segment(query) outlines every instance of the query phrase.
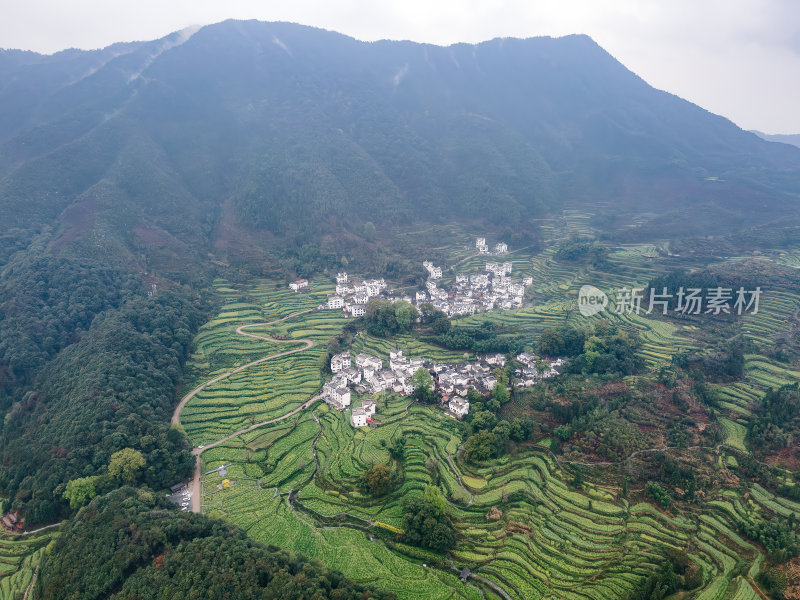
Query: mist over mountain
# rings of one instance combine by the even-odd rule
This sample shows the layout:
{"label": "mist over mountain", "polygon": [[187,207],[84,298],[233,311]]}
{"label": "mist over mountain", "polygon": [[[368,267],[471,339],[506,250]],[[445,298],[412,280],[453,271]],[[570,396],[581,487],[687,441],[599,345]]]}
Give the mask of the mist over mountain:
{"label": "mist over mountain", "polygon": [[673,235],[728,232],[797,213],[800,188],[800,149],[768,142],[680,98],[652,88],[587,37],[504,39],[445,47],[394,41],[366,43],[335,33],[288,23],[228,21],[150,42],[118,44],[96,51],[69,50],[48,56],[16,51],[0,51],[0,221],[14,233],[6,234],[0,260],[26,245],[47,226],[49,250],[81,256],[107,255],[112,261],[140,267],[149,260],[168,270],[180,269],[180,260],[212,250],[231,258],[246,245],[280,247],[326,236],[343,239],[359,235],[366,220],[384,228],[428,222],[476,222],[488,227],[535,231],[535,222],[566,206],[590,207],[622,231],[634,223]]}

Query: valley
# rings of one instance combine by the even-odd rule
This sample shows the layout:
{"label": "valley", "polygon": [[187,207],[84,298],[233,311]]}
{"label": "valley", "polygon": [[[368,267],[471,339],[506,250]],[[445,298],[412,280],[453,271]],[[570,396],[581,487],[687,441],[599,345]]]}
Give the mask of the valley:
{"label": "valley", "polygon": [[[644,426],[648,440],[614,460],[605,460],[584,443],[553,445],[544,419],[530,441],[515,445],[514,453],[475,463],[463,459],[463,425],[437,409],[388,392],[376,396],[375,428],[352,428],[347,415],[315,400],[323,382],[328,343],[353,321],[329,310],[311,311],[333,292],[334,278],[316,277],[307,295],[290,292],[282,282],[264,280],[251,285],[214,284],[223,306],[215,318],[200,329],[190,367],[191,381],[210,381],[185,404],[180,420],[201,459],[202,473],[224,466],[228,488],[216,472],[202,478],[202,511],[232,520],[257,541],[294,550],[339,570],[357,582],[375,583],[405,598],[483,597],[585,599],[627,598],[664,564],[665,551],[686,553],[694,599],[760,598],[757,579],[766,557],[764,549],[738,533],[741,520],[800,513],[800,503],[778,495],[755,483],[738,482],[739,462],[752,457],[745,437],[755,403],[767,388],[800,381],[800,371],[754,352],[745,356],[743,380],[711,385],[720,398],[715,407],[690,405],[686,415],[700,443],[675,442]],[[502,337],[523,336],[529,347],[546,328],[592,324],[574,308],[577,288],[586,281],[605,289],[644,285],[667,270],[685,266],[680,257],[669,257],[660,243],[612,247],[602,265],[577,265],[557,259],[553,247],[537,254],[513,253],[514,271],[532,278],[533,306],[455,318],[452,329],[498,326]],[[681,324],[641,314],[618,314],[611,309],[603,317],[639,338],[644,370],[623,380],[629,388],[646,387],[681,353],[711,347],[711,340],[690,323]],[[440,488],[457,535],[456,545],[446,556],[402,542],[403,499],[430,486]],[[677,494],[667,510],[657,507],[644,488],[652,454],[692,461],[715,481],[690,503]],[[742,317],[739,334],[764,351],[800,306],[793,294],[770,288],[757,314]],[[351,339],[351,352],[369,352],[386,360],[390,349],[400,348],[409,356],[456,362],[471,354],[444,349],[416,334],[377,338],[361,330]],[[362,474],[375,464],[388,464],[397,474],[397,485],[384,497],[373,497],[363,489]],[[517,394],[497,413],[506,416],[532,414],[523,394]],[[702,431],[715,425],[721,430],[719,442],[704,441]],[[280,345],[295,342],[295,355],[275,354]],[[399,438],[406,441],[401,456],[391,449]],[[778,476],[795,486],[790,470]],[[621,417],[636,424],[635,411]],[[477,257],[458,265],[465,271]],[[465,567],[472,577],[458,577]]]}

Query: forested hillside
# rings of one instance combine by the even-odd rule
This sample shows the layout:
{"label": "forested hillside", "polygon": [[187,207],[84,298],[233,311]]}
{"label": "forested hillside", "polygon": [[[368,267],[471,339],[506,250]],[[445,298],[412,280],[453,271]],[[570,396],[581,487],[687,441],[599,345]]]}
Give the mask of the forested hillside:
{"label": "forested hillside", "polygon": [[[256,584],[278,597],[380,598],[389,596],[357,586],[318,566],[256,545],[230,526],[168,510],[160,499],[166,486],[188,478],[194,461],[184,431],[169,425],[199,328],[216,310],[215,277],[235,285],[268,275],[273,292],[295,276],[325,276],[344,268],[387,278],[395,284],[423,283],[422,259],[450,260],[449,243],[477,233],[506,239],[515,250],[539,251],[564,232],[602,231],[605,241],[668,240],[672,248],[714,257],[722,250],[760,247],[766,235],[776,249],[795,243],[800,211],[800,148],[768,142],[677,97],[651,88],[586,36],[497,40],[446,47],[391,41],[364,43],[342,35],[293,24],[229,21],[153,41],[119,44],[97,51],[70,50],[50,55],[0,50],[0,503],[31,528],[71,518],[47,554],[36,589],[40,598],[178,598],[208,595],[257,598]],[[428,332],[426,339],[457,351],[511,351],[523,346],[522,333],[498,341],[495,330],[482,326]],[[631,374],[642,366],[626,354],[610,367]],[[566,209],[587,214],[586,228],[566,224]],[[761,425],[780,419],[773,406]],[[471,258],[466,252],[447,264],[462,264]],[[602,251],[596,261],[613,270]]]}
{"label": "forested hillside", "polygon": [[395,595],[352,583],[336,572],[273,548],[267,548],[248,539],[242,531],[228,524],[199,515],[183,514],[169,508],[151,491],[122,488],[95,500],[81,511],[52,546],[42,566],[42,574],[37,583],[36,597],[54,600],[76,598],[93,599],[158,600],[193,598],[234,598],[238,599],[277,598],[292,600],[327,598],[341,600],[392,599]]}
{"label": "forested hillside", "polygon": [[0,125],[0,216],[8,229],[4,243],[23,248],[43,225],[58,222],[49,243],[56,252],[105,256],[109,260],[177,275],[179,261],[215,252],[229,262],[264,256],[262,248],[282,250],[304,244],[340,255],[376,251],[356,245],[368,220],[386,235],[386,227],[456,218],[499,230],[513,222],[517,231],[536,232],[536,221],[566,204],[603,206],[607,229],[627,229],[633,222],[643,234],[659,226],[681,236],[747,227],[797,212],[800,150],[767,142],[677,97],[651,88],[585,36],[497,40],[444,47],[399,42],[365,43],[334,33],[291,24],[230,21],[151,42],[114,46],[103,51],[42,56],[10,52],[0,53],[0,106],[10,105],[15,118]]}

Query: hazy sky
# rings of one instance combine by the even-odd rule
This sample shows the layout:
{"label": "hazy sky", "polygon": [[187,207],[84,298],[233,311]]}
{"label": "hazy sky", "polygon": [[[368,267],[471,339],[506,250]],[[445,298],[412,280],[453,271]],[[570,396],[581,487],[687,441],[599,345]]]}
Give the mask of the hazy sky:
{"label": "hazy sky", "polygon": [[674,93],[732,120],[745,129],[758,129],[771,133],[800,133],[800,0],[335,0],[0,0],[0,47],[29,49],[50,53],[67,47],[96,48],[118,41],[153,39],[190,25],[211,23],[231,18],[292,21],[338,31],[363,40],[402,39],[433,43],[476,42],[500,36],[522,37],[587,33],[625,65],[656,87]]}

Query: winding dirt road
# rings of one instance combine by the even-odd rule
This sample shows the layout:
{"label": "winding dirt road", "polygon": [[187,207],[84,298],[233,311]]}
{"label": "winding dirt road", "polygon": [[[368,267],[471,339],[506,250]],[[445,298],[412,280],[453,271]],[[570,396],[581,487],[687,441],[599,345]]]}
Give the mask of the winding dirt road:
{"label": "winding dirt road", "polygon": [[[180,425],[180,417],[181,411],[190,400],[206,387],[253,366],[264,362],[310,349],[314,344],[313,340],[307,339],[299,339],[281,340],[245,332],[246,328],[263,327],[286,321],[295,317],[312,311],[313,309],[296,312],[279,319],[267,322],[242,325],[235,330],[237,334],[265,341],[279,343],[304,343],[302,347],[270,355],[245,364],[211,379],[197,387],[185,395],[176,407],[171,420],[172,425]],[[278,417],[248,426],[210,443],[193,449],[192,453],[196,457],[193,479],[191,487],[192,503],[192,512],[200,513],[202,508],[201,498],[202,494],[200,477],[201,473],[201,455],[204,451],[217,446],[249,431],[286,419],[307,408],[321,397],[316,395],[298,407]]]}

